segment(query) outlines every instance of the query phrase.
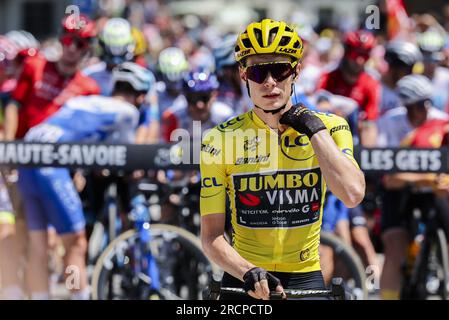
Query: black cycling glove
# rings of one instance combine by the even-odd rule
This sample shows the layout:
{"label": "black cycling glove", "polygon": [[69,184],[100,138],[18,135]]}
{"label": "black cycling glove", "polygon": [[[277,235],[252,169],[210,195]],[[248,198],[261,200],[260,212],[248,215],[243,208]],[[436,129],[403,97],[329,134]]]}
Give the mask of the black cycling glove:
{"label": "black cycling glove", "polygon": [[316,133],[322,130],[326,130],[326,127],[320,118],[315,115],[306,107],[300,103],[293,106],[286,112],[282,116],[279,122],[282,124],[289,125],[297,131],[306,135],[310,139]]}
{"label": "black cycling glove", "polygon": [[255,283],[265,279],[268,281],[268,285],[269,289],[273,291],[275,290],[277,286],[281,284],[280,280],[264,269],[259,267],[254,267],[246,272],[243,277],[244,283],[244,289],[246,292],[251,291],[255,291],[255,286],[254,288]]}

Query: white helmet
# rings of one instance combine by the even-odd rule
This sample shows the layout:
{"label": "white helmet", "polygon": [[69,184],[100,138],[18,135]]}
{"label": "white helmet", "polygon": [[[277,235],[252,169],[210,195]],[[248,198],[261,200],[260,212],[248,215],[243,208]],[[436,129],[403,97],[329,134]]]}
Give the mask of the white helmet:
{"label": "white helmet", "polygon": [[18,49],[19,55],[24,56],[32,56],[36,55],[38,49],[39,49],[40,45],[34,36],[30,33],[26,31],[22,30],[13,30],[6,33],[5,36],[15,44]]}
{"label": "white helmet", "polygon": [[413,104],[417,102],[426,100],[431,98],[433,93],[433,87],[432,83],[426,76],[420,75],[407,75],[398,81],[396,90],[402,103],[407,106]]}
{"label": "white helmet", "polygon": [[133,53],[135,45],[134,39],[132,35],[132,31],[131,26],[128,21],[122,18],[110,18],[105,24],[100,34],[99,39],[100,44],[103,50],[103,58],[107,63],[118,64],[126,61],[130,61],[133,57]]}
{"label": "white helmet", "polygon": [[112,82],[114,87],[117,82],[126,82],[130,84],[134,89],[136,91],[145,93],[149,91],[151,87],[154,82],[154,75],[147,69],[136,64],[132,62],[125,62],[113,68],[112,75]]}

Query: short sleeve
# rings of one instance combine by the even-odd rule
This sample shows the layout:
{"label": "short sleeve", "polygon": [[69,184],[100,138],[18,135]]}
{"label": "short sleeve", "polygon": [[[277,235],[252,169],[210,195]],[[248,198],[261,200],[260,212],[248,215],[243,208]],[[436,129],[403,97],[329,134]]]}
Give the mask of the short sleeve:
{"label": "short sleeve", "polygon": [[201,177],[200,212],[202,216],[210,214],[221,213],[226,214],[226,186],[227,182],[226,165],[224,161],[223,140],[222,133],[215,129],[213,129],[203,138],[201,145],[200,165]]}
{"label": "short sleeve", "polygon": [[335,115],[331,117],[335,119],[335,120],[329,123],[328,128],[330,134],[339,149],[359,168],[358,164],[354,157],[353,150],[353,140],[352,135],[349,124],[347,122],[344,118]]}

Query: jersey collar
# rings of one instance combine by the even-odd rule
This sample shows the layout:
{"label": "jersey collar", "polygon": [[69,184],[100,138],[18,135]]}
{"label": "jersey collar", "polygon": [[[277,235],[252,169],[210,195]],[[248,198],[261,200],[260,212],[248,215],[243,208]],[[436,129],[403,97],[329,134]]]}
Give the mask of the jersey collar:
{"label": "jersey collar", "polygon": [[[271,133],[278,134],[277,131],[269,127],[254,111],[255,110],[251,110],[249,113],[249,116],[253,123],[259,128],[267,130],[271,132]],[[287,134],[287,135],[291,133],[291,131],[292,129],[295,133],[296,131],[292,128],[290,127],[281,134],[282,136]]]}

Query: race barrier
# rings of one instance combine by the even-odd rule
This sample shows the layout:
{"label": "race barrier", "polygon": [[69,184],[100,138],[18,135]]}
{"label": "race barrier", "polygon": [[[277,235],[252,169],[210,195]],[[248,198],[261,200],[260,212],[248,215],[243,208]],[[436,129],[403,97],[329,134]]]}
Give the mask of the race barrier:
{"label": "race barrier", "polygon": [[[198,161],[200,148],[194,144],[157,144],[151,145],[117,144],[60,143],[46,143],[15,141],[9,142],[0,142],[0,165],[15,167],[21,166],[32,167],[61,167],[76,168],[122,170],[151,169],[172,169],[187,170],[198,169]],[[367,173],[420,172],[449,172],[448,148],[433,149],[395,148],[355,148],[354,155],[362,170]]]}

